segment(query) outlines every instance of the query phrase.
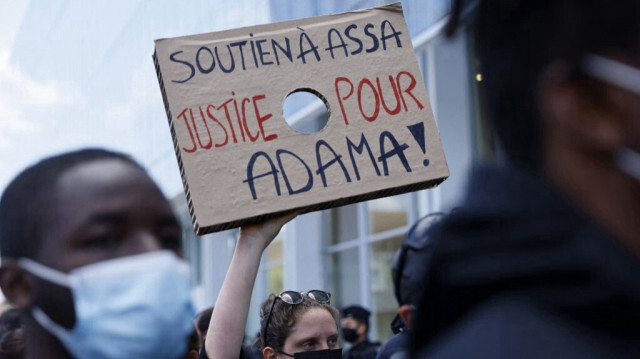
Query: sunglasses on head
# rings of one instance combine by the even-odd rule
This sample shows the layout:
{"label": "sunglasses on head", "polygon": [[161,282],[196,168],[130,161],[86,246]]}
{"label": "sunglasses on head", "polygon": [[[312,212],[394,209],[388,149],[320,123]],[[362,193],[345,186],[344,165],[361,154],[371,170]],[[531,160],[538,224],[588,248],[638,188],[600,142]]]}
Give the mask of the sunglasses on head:
{"label": "sunglasses on head", "polygon": [[280,299],[281,301],[290,305],[296,305],[301,303],[304,301],[304,297],[308,298],[322,304],[330,304],[331,293],[319,290],[312,290],[305,292],[289,291],[285,291],[277,295],[274,299],[271,306],[265,323],[263,339],[263,343],[266,347],[267,331],[273,309],[277,300]]}

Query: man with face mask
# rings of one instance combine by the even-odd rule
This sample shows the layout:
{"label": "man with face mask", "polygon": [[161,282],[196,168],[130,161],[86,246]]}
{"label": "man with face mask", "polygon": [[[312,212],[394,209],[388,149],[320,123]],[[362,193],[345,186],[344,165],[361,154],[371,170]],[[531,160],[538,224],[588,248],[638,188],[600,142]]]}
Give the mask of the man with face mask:
{"label": "man with face mask", "polygon": [[380,347],[376,359],[408,359],[411,343],[411,334],[412,320],[422,292],[424,288],[422,281],[425,271],[428,266],[433,246],[429,233],[446,214],[438,212],[428,215],[420,219],[411,227],[402,243],[401,247],[396,253],[392,262],[391,273],[395,296],[399,306],[398,313],[391,323],[391,329],[395,335],[388,340]]}
{"label": "man with face mask", "polygon": [[[475,168],[462,207],[438,224],[429,268],[422,281],[425,289],[413,324],[417,358],[640,358],[640,140],[640,2],[636,0],[605,1],[601,0],[479,0],[472,35],[482,80],[479,85],[482,114],[490,121],[504,161]],[[464,2],[456,1],[453,20]]]}
{"label": "man with face mask", "polygon": [[343,359],[374,359],[381,344],[370,342],[368,336],[370,311],[358,305],[352,305],[342,309],[341,328],[343,339],[351,344],[351,348],[344,352]]}
{"label": "man with face mask", "polygon": [[22,313],[25,323],[26,358],[95,358],[108,359],[132,358],[177,359],[185,355],[189,338],[194,329],[191,321],[195,313],[190,294],[190,281],[187,263],[180,257],[181,229],[169,203],[144,170],[128,156],[108,151],[88,149],[50,157],[24,170],[9,184],[0,201],[0,246],[2,257],[0,284],[5,295]]}

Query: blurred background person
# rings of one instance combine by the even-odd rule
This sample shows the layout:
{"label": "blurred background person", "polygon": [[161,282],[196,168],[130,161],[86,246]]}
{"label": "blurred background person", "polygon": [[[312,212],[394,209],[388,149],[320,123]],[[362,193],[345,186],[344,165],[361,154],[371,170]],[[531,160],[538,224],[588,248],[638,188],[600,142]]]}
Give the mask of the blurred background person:
{"label": "blurred background person", "polygon": [[9,308],[0,313],[0,359],[20,359],[24,358],[25,353],[24,332],[20,312],[14,308]]}
{"label": "blurred background person", "polygon": [[21,359],[25,358],[25,349],[24,330],[21,328],[6,331],[0,339],[0,359]]}
{"label": "blurred background person", "polygon": [[370,341],[368,336],[369,330],[369,325],[370,311],[359,305],[351,305],[342,309],[341,314],[341,330],[344,340],[350,343],[351,347],[343,354],[343,359],[372,359],[376,357],[380,343]]}
{"label": "blurred background person", "polygon": [[[474,172],[462,207],[438,224],[429,268],[423,281],[425,289],[414,323],[417,358],[586,358],[623,358],[640,356],[640,136],[640,2],[636,0],[593,0],[479,1],[473,32],[477,58],[483,78],[480,86],[482,106],[504,151],[505,163],[478,167]],[[459,13],[463,2],[457,0],[454,13]]]}
{"label": "blurred background person", "polygon": [[201,343],[200,337],[197,331],[193,331],[189,337],[188,344],[187,353],[181,358],[186,359],[199,359],[199,352],[202,346],[202,341]]}
{"label": "blurred background person", "polygon": [[196,330],[199,337],[201,343],[204,343],[208,329],[214,307],[210,307],[203,310],[198,314],[194,320]]}
{"label": "blurred background person", "polygon": [[0,315],[0,335],[8,331],[22,328],[23,324],[22,325],[22,320],[20,315],[20,311],[12,307],[10,307],[4,311]]}
{"label": "blurred background person", "polygon": [[431,255],[433,246],[429,232],[436,223],[443,218],[445,214],[437,212],[427,215],[414,224],[403,241],[401,247],[395,254],[391,270],[395,296],[399,306],[398,313],[391,324],[391,329],[395,335],[382,345],[379,350],[376,359],[404,359],[408,357],[410,351],[411,341],[410,335],[411,323],[413,317],[423,289],[422,279]]}

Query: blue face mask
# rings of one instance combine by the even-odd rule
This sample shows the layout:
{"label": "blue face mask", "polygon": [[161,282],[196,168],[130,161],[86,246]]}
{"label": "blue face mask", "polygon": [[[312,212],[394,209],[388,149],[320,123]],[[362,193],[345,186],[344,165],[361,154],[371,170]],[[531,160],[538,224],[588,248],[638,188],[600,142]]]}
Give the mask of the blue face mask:
{"label": "blue face mask", "polygon": [[64,328],[52,320],[37,306],[32,309],[33,316],[40,325],[56,336],[75,358],[121,359],[126,358],[162,358],[173,359],[183,357],[187,350],[188,337],[194,329],[191,321],[196,312],[190,296],[189,266],[171,251],[157,251],[149,253],[119,258],[88,265],[73,270],[68,274],[49,268],[26,258],[19,259],[20,265],[29,272],[47,281],[70,288],[73,295],[77,322],[71,330]]}
{"label": "blue face mask", "polygon": [[[640,69],[600,55],[590,54],[585,59],[583,69],[591,76],[600,80],[627,90],[640,96]],[[628,147],[622,147],[617,152],[615,156],[616,164],[619,170],[640,181],[640,153],[637,151]]]}

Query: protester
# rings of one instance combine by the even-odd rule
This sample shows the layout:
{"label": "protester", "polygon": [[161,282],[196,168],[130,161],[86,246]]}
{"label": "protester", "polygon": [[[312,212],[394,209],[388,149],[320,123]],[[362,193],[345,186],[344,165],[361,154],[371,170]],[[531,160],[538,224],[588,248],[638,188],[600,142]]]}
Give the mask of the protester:
{"label": "protester", "polygon": [[418,304],[424,286],[422,280],[432,253],[433,245],[429,231],[433,230],[435,224],[445,217],[443,213],[437,212],[428,215],[420,219],[409,231],[400,248],[395,254],[391,270],[395,296],[399,306],[397,315],[391,323],[391,328],[395,335],[388,340],[379,350],[376,359],[403,359],[408,358],[411,347],[411,340],[409,332],[412,326],[411,319],[415,314],[415,309]]}
{"label": "protester", "polygon": [[22,328],[6,331],[0,338],[0,359],[21,359],[25,358],[25,351],[24,332]]}
{"label": "protester", "polygon": [[[414,323],[417,358],[624,358],[640,356],[640,153],[640,2],[636,0],[540,0],[534,1],[480,0],[473,29],[476,59],[482,74],[480,93],[483,113],[491,122],[507,160],[506,164],[484,165],[474,170],[463,207],[439,223],[434,234],[434,252],[423,282],[425,290]],[[462,5],[457,1],[453,19]]]}
{"label": "protester", "polygon": [[190,294],[188,266],[178,255],[181,247],[181,229],[169,203],[144,170],[128,156],[104,150],[88,149],[50,157],[24,170],[9,184],[0,201],[0,248],[2,255],[0,282],[3,293],[21,312],[25,322],[26,358],[181,358],[187,351],[187,341],[193,330],[192,319],[195,313]]}
{"label": "protester", "polygon": [[13,308],[9,308],[0,314],[0,336],[6,332],[11,330],[20,329],[23,327],[21,318],[19,310]]}
{"label": "protester", "polygon": [[186,354],[181,358],[186,359],[199,359],[199,352],[201,348],[202,344],[202,341],[200,340],[200,336],[197,331],[193,331],[189,337],[188,346]]}
{"label": "protester", "polygon": [[204,343],[208,329],[212,314],[214,308],[212,306],[201,311],[196,317],[194,321],[195,323],[195,327],[201,343]]}
{"label": "protester", "polygon": [[14,306],[9,302],[5,299],[1,302],[0,303],[0,313],[3,313],[8,310],[14,308]]}
{"label": "protester", "polygon": [[343,354],[343,359],[374,359],[381,344],[372,342],[368,339],[370,311],[359,305],[351,305],[342,309],[341,330],[345,341],[351,343],[351,347]]}
{"label": "protester", "polygon": [[11,308],[4,311],[0,316],[0,359],[20,359],[24,358],[25,347],[22,321],[18,309]]}
{"label": "protester", "polygon": [[[278,295],[272,295],[261,305],[260,318],[261,325],[260,334],[263,358],[270,359],[292,357],[296,358],[341,359],[342,355],[338,339],[337,310],[330,305],[330,294],[319,290],[311,290],[307,292],[286,291]],[[236,359],[242,357],[244,352],[242,348],[251,295],[263,251],[275,237],[284,223],[295,216],[288,215],[259,226],[248,226],[241,229],[234,254],[214,310],[205,343],[206,356],[213,359]],[[206,357],[203,352],[200,357]]]}

